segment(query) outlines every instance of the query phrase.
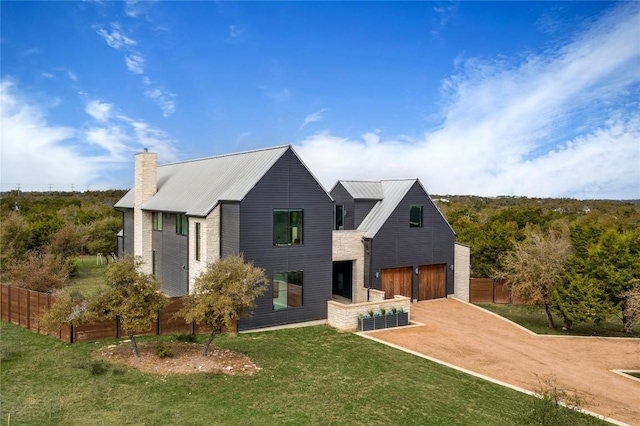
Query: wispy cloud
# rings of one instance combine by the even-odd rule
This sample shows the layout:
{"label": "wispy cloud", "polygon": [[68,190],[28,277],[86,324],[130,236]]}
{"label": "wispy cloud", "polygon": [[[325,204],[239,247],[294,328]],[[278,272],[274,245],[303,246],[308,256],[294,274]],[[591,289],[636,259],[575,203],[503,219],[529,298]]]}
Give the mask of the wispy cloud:
{"label": "wispy cloud", "polygon": [[458,7],[457,2],[449,1],[451,2],[441,2],[437,3],[433,6],[432,10],[436,18],[436,21],[431,32],[432,38],[436,39],[440,37],[440,33],[447,25],[455,15],[457,11]]}
{"label": "wispy cloud", "polygon": [[137,42],[131,38],[123,34],[121,25],[118,23],[111,23],[110,26],[110,30],[106,29],[102,26],[98,26],[94,27],[96,30],[97,34],[101,36],[109,46],[115,49],[121,49],[128,46],[133,46],[137,44]]}
{"label": "wispy cloud", "polygon": [[100,185],[104,188],[122,187],[123,183],[112,171],[121,167],[128,167],[131,161],[131,155],[147,147],[158,152],[161,161],[174,161],[178,159],[175,143],[165,132],[141,120],[132,119],[116,109],[113,104],[97,100],[86,101],[85,111],[92,120],[77,128],[49,124],[47,119],[48,111],[23,93],[16,82],[3,79],[0,83],[0,114],[2,143],[0,147],[1,160],[0,179],[3,185],[22,184],[26,186],[30,184],[75,185],[80,187]]}
{"label": "wispy cloud", "polygon": [[164,118],[170,116],[175,110],[175,103],[172,99],[176,96],[173,93],[161,90],[156,87],[145,91],[145,95],[152,100],[162,108]]}
{"label": "wispy cloud", "polygon": [[136,74],[144,74],[144,66],[145,60],[141,55],[135,54],[125,55],[125,60],[128,70]]}
{"label": "wispy cloud", "polygon": [[125,14],[130,17],[134,18],[138,16],[140,12],[138,8],[139,2],[138,0],[126,0],[125,3]]}
{"label": "wispy cloud", "polygon": [[316,112],[310,114],[306,116],[302,123],[299,129],[303,129],[306,125],[311,123],[320,121],[324,119],[324,114],[327,110],[326,108],[322,108],[322,109]]}
{"label": "wispy cloud", "polygon": [[640,46],[637,42],[640,7],[637,3],[624,3],[592,24],[590,28],[564,44],[544,52],[524,58],[500,58],[493,60],[470,58],[461,61],[458,72],[443,81],[442,123],[413,141],[370,133],[356,138],[319,133],[300,141],[298,150],[305,161],[326,186],[332,185],[336,178],[397,177],[418,176],[429,190],[438,193],[493,195],[562,196],[588,198],[640,198],[640,112],[637,101],[640,87]]}
{"label": "wispy cloud", "polygon": [[291,97],[291,93],[288,88],[276,89],[266,86],[262,85],[258,87],[266,97],[270,100],[275,103],[281,103],[287,100]]}

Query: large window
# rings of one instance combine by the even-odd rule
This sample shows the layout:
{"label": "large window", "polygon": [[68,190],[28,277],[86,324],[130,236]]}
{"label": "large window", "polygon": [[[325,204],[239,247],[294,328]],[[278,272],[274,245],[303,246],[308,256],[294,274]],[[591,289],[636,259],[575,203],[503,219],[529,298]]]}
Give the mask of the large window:
{"label": "large window", "polygon": [[335,230],[343,230],[344,228],[344,206],[342,205],[336,205],[335,208]]}
{"label": "large window", "polygon": [[195,258],[198,262],[200,260],[201,242],[201,224],[196,222],[195,225]]}
{"label": "large window", "polygon": [[176,214],[176,233],[180,235],[187,235],[188,233],[188,222],[187,218],[185,214]]}
{"label": "large window", "polygon": [[410,227],[415,228],[419,228],[423,227],[423,210],[422,206],[411,206],[410,211]]}
{"label": "large window", "polygon": [[275,246],[288,245],[297,245],[302,244],[303,230],[303,209],[274,209],[273,214],[273,241]]}
{"label": "large window", "polygon": [[302,271],[275,273],[273,281],[273,310],[280,310],[284,309],[302,307],[302,291],[303,275]]}
{"label": "large window", "polygon": [[163,229],[163,221],[162,212],[153,212],[153,230],[162,231]]}

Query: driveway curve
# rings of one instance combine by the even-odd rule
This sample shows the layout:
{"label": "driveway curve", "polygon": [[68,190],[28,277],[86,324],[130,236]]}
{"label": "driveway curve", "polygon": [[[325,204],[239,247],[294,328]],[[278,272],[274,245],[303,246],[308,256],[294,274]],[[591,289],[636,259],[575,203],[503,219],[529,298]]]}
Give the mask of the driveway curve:
{"label": "driveway curve", "polygon": [[585,409],[628,424],[640,426],[640,382],[615,373],[610,370],[640,370],[640,339],[626,339],[587,337],[573,337],[534,335],[511,322],[478,307],[453,299],[432,300],[411,305],[411,320],[425,325],[367,333],[372,337],[510,384],[535,392],[540,388],[539,378],[555,375],[558,384],[575,390],[585,401]]}

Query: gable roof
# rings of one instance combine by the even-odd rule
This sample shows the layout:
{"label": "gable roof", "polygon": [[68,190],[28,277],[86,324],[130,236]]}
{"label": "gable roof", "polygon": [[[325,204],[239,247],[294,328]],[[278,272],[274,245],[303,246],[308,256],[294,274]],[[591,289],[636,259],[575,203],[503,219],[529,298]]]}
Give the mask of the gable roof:
{"label": "gable roof", "polygon": [[411,188],[417,183],[422,189],[427,197],[434,205],[451,230],[453,230],[444,217],[420,182],[418,178],[399,179],[372,181],[338,181],[354,199],[379,200],[356,229],[365,231],[364,238],[373,238],[382,227]]}
{"label": "gable roof", "polygon": [[[175,163],[158,166],[157,173],[158,191],[142,205],[143,210],[173,212],[183,212],[190,216],[207,216],[220,201],[241,201],[268,171],[289,149],[297,156],[290,145],[257,150]],[[115,208],[134,208],[133,188],[124,197],[115,204]]]}

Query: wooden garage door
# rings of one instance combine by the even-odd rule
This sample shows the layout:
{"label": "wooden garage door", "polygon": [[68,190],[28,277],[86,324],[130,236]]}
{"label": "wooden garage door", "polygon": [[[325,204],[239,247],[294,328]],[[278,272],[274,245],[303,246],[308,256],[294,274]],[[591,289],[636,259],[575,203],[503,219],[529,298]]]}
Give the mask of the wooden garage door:
{"label": "wooden garage door", "polygon": [[435,265],[424,265],[419,267],[418,276],[418,299],[419,301],[446,297],[446,264],[439,264]]}
{"label": "wooden garage door", "polygon": [[399,295],[411,297],[411,277],[412,267],[404,267],[402,268],[390,268],[381,270],[381,290],[385,292],[385,298],[391,298],[395,295]]}

